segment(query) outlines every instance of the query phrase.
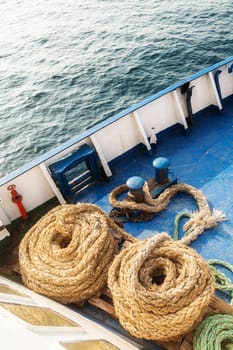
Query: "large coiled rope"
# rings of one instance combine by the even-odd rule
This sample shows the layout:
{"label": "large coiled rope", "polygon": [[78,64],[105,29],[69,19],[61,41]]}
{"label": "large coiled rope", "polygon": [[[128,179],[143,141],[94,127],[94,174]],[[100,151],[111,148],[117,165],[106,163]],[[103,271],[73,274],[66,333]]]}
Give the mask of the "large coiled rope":
{"label": "large coiled rope", "polygon": [[167,234],[163,233],[146,240],[137,242],[122,250],[115,258],[109,270],[108,279],[108,285],[112,293],[115,310],[121,324],[132,335],[139,338],[161,341],[167,341],[175,339],[178,336],[183,335],[193,329],[203,316],[214,292],[215,286],[215,281],[214,276],[206,262],[192,249],[179,242],[172,241]]}
{"label": "large coiled rope", "polygon": [[215,314],[217,315],[206,316],[204,320],[199,324],[195,331],[193,342],[193,349],[196,350],[222,350],[220,349],[229,350],[233,350],[233,315],[223,314]]}
{"label": "large coiled rope", "polygon": [[196,188],[190,185],[184,184],[177,184],[170,187],[160,194],[157,198],[153,199],[150,194],[149,188],[147,182],[145,182],[143,190],[144,190],[144,195],[145,203],[137,203],[127,199],[123,200],[117,200],[117,197],[124,192],[128,190],[127,185],[122,185],[117,187],[110,193],[109,200],[111,204],[114,208],[135,210],[139,210],[143,212],[150,213],[156,213],[160,212],[165,209],[168,205],[172,197],[179,192],[184,192],[192,196],[196,202],[198,209],[187,222],[184,226],[184,230],[192,232],[189,235],[185,236],[181,239],[182,243],[187,244],[194,240],[206,229],[211,228],[217,225],[219,221],[224,220],[224,215],[220,211],[215,209],[211,212],[208,202],[206,198],[202,192]]}
{"label": "large coiled rope", "polygon": [[98,295],[102,288],[106,285],[109,266],[113,259],[117,249],[113,234],[118,232],[121,236],[125,237],[130,241],[134,240],[122,230],[100,210],[97,206],[89,204],[83,204],[71,205],[58,206],[50,211],[35,224],[26,234],[20,244],[19,251],[19,261],[23,282],[31,289],[39,293],[52,298],[63,303],[80,303],[94,295]]}
{"label": "large coiled rope", "polygon": [[[193,329],[196,324],[203,316],[214,290],[214,278],[207,264],[191,249],[178,242],[172,242],[166,234],[156,236],[151,239],[143,241],[138,241],[121,229],[95,205],[80,204],[58,206],[42,218],[25,236],[20,245],[19,255],[20,269],[24,283],[30,288],[42,294],[64,303],[81,303],[92,296],[99,294],[108,281],[113,297],[115,309],[121,323],[132,335],[142,338],[164,341],[170,340]],[[132,243],[119,254],[114,236],[115,234]],[[213,217],[206,201],[202,196],[198,203],[199,210],[206,209],[207,216]]]}

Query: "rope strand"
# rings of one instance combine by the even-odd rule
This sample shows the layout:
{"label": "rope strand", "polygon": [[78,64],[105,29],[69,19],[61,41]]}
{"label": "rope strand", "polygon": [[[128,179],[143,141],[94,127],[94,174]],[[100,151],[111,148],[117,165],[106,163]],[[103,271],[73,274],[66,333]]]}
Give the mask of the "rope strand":
{"label": "rope strand", "polygon": [[215,265],[223,267],[231,272],[233,272],[233,265],[232,265],[229,263],[221,260],[215,259],[210,259],[212,260],[208,260],[208,263],[215,276],[215,283],[216,289],[217,289],[224,292],[229,295],[230,295],[231,300],[230,304],[233,305],[233,283],[231,279],[227,277],[224,273],[218,270],[215,266]]}
{"label": "rope strand", "polygon": [[233,315],[224,314],[217,314],[215,315],[207,316],[198,326],[195,331],[193,342],[193,350],[219,350],[223,349],[228,350],[233,350]]}
{"label": "rope strand", "polygon": [[116,198],[128,189],[127,185],[122,185],[117,187],[110,193],[109,200],[111,204],[114,208],[135,210],[139,210],[143,212],[150,213],[158,213],[163,210],[167,207],[172,197],[173,197],[179,192],[184,192],[192,196],[196,202],[198,208],[197,212],[193,214],[189,221],[184,225],[184,230],[190,232],[190,234],[184,236],[181,240],[181,242],[187,245],[192,241],[196,239],[204,230],[212,227],[217,226],[218,222],[225,220],[224,214],[220,211],[215,209],[211,212],[208,202],[206,198],[202,192],[194,187],[186,184],[177,184],[172,186],[168,188],[163,192],[156,198],[152,198],[149,189],[148,183],[145,181],[144,188],[144,193],[145,203],[137,203],[126,199],[121,201]]}

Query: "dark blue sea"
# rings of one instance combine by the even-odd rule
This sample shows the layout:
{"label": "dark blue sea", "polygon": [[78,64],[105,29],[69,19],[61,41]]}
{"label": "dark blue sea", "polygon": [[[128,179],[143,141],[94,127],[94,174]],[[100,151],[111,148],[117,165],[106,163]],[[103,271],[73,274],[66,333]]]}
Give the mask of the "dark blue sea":
{"label": "dark blue sea", "polygon": [[232,0],[206,0],[198,1],[176,0],[120,0],[0,0],[0,121],[1,125],[0,140],[0,176],[6,174],[73,136],[98,121],[102,120],[193,73],[233,54],[233,21]]}

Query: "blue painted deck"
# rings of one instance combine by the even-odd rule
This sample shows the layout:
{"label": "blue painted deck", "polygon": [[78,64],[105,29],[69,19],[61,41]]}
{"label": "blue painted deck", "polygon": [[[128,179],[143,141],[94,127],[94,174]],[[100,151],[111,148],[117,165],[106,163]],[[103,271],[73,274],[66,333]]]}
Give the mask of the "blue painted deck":
{"label": "blue painted deck", "polygon": [[[213,106],[197,114],[194,119],[195,123],[186,134],[182,126],[177,126],[158,136],[156,155],[149,155],[145,148],[136,149],[110,164],[114,179],[108,183],[95,185],[86,190],[78,197],[78,201],[95,203],[108,213],[111,209],[108,198],[110,192],[117,186],[125,183],[130,176],[138,175],[147,180],[154,176],[154,170],[152,164],[155,157],[167,157],[170,161],[170,170],[177,178],[179,183],[186,183],[201,189],[207,198],[211,208],[219,209],[227,216],[227,220],[222,222],[215,228],[207,230],[190,245],[205,259],[219,259],[233,263],[233,161],[233,96],[224,101],[222,112]],[[133,235],[142,238],[165,231],[172,235],[174,219],[178,213],[196,210],[196,205],[193,199],[185,194],[178,194],[171,201],[167,208],[162,212],[154,216],[153,220],[142,222],[132,222],[124,223],[124,230]],[[99,321],[117,329],[120,333],[126,334],[120,325],[107,317],[101,311],[95,310],[94,315]],[[145,349],[156,350],[161,348],[150,342],[145,342]],[[223,269],[224,273],[233,280],[233,274]],[[228,302],[227,295],[216,293]]]}
{"label": "blue painted deck", "polygon": [[[108,199],[109,192],[117,186],[125,183],[128,178],[134,175],[139,175],[148,181],[154,174],[152,163],[155,157],[167,157],[170,161],[170,170],[177,178],[179,183],[186,183],[201,189],[207,198],[211,207],[221,210],[227,216],[227,220],[219,224],[216,228],[205,231],[196,241],[191,244],[205,259],[215,258],[227,261],[233,264],[233,256],[232,252],[233,244],[233,96],[224,101],[222,112],[213,106],[197,114],[194,119],[195,123],[186,134],[183,128],[178,126],[158,136],[157,150],[155,155],[149,156],[147,151],[137,149],[110,165],[113,173],[113,179],[109,183],[95,185],[78,197],[78,201],[95,203],[108,213],[111,209]],[[132,222],[124,224],[124,230],[140,238],[152,235],[156,232],[165,231],[173,235],[173,224],[176,214],[197,209],[195,203],[187,194],[178,194],[171,201],[167,209],[156,215],[153,220],[137,223]]]}

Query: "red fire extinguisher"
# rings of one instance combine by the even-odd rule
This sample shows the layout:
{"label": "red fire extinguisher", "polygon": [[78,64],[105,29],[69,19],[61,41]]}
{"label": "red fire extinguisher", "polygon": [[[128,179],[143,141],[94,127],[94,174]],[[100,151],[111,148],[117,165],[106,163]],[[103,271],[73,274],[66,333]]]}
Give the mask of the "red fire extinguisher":
{"label": "red fire extinguisher", "polygon": [[14,184],[12,184],[8,186],[7,189],[8,190],[10,191],[12,198],[11,197],[12,202],[16,204],[17,205],[23,219],[26,220],[28,217],[28,215],[22,203],[22,199],[23,199],[22,195],[17,192],[16,189],[16,185]]}

